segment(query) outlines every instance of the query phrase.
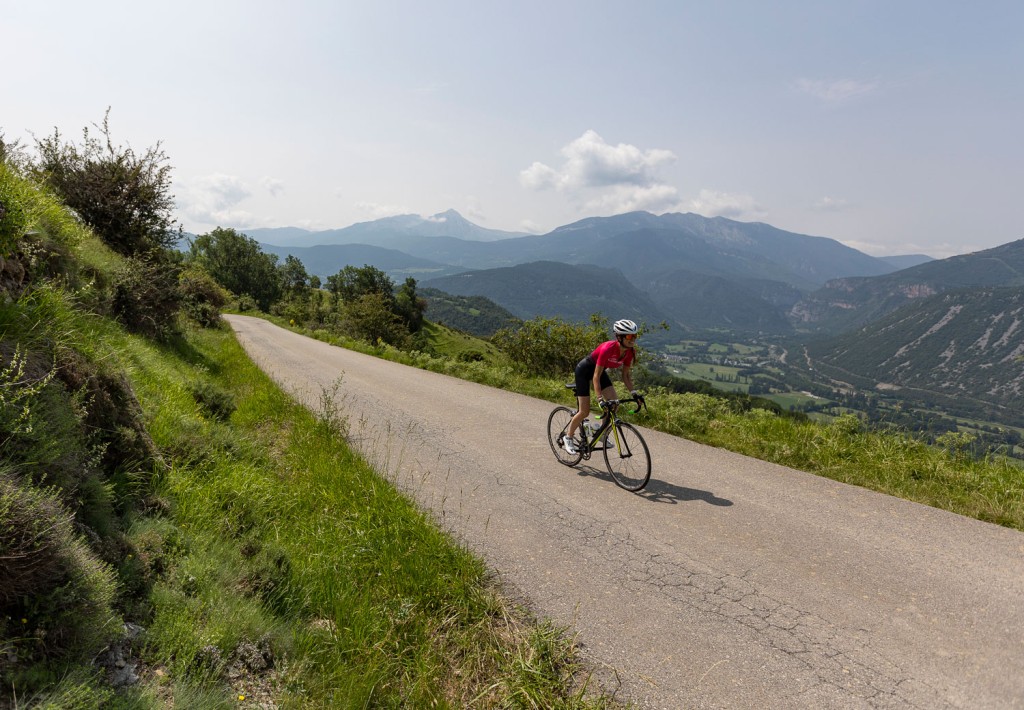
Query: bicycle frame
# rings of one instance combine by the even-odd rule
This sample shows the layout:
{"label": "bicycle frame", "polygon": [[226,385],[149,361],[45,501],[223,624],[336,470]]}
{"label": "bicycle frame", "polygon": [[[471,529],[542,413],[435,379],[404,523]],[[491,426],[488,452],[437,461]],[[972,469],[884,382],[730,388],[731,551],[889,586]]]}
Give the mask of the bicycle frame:
{"label": "bicycle frame", "polygon": [[584,460],[589,460],[592,452],[608,449],[608,443],[606,438],[604,446],[597,445],[607,432],[609,437],[614,435],[615,443],[613,448],[619,452],[621,458],[629,458],[632,454],[628,449],[623,451],[623,446],[628,446],[619,435],[618,425],[622,422],[615,411],[608,408],[602,418],[602,424],[594,433],[589,441],[581,437],[581,451]]}

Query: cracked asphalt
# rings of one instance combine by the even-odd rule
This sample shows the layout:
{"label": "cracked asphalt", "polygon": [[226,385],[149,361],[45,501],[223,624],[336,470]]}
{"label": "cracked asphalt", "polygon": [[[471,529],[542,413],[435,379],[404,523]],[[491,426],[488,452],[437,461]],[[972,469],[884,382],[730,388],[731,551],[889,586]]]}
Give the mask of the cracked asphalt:
{"label": "cracked asphalt", "polygon": [[335,398],[348,421],[351,441],[377,469],[431,512],[440,525],[483,557],[512,592],[539,615],[571,628],[599,684],[641,708],[1024,708],[1024,534],[644,429],[655,466],[649,486],[636,495],[617,488],[596,459],[573,470],[556,463],[545,437],[551,403],[376,359],[306,338],[253,317],[226,316],[251,359],[297,398],[315,410],[340,379]]}

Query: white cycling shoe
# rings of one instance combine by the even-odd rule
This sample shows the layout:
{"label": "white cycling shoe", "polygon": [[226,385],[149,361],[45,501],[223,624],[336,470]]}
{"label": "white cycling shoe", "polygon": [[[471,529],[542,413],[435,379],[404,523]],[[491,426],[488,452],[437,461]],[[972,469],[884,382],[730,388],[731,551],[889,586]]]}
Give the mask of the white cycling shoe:
{"label": "white cycling shoe", "polygon": [[569,455],[573,456],[577,455],[578,452],[573,441],[571,437],[567,436],[563,436],[563,448]]}

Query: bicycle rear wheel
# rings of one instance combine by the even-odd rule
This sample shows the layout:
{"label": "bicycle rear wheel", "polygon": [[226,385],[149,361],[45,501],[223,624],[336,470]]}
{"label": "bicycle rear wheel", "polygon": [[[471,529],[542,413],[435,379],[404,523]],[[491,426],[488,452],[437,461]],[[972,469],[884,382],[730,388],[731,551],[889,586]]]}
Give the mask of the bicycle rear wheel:
{"label": "bicycle rear wheel", "polygon": [[645,441],[637,429],[628,423],[618,423],[615,430],[608,431],[605,439],[604,456],[606,465],[616,484],[629,491],[639,491],[647,485],[651,474],[651,458]]}
{"label": "bicycle rear wheel", "polygon": [[564,465],[572,467],[579,463],[583,457],[578,448],[576,455],[571,455],[562,448],[562,441],[571,420],[576,412],[562,405],[554,409],[549,416],[548,423],[548,433],[549,445],[557,460]]}

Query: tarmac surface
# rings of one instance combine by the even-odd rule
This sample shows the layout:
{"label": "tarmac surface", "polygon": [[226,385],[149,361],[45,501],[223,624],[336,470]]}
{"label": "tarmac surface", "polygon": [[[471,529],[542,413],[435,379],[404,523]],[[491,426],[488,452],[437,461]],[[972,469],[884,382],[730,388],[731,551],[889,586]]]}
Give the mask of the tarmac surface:
{"label": "tarmac surface", "polygon": [[548,446],[546,425],[551,403],[374,358],[312,340],[253,317],[226,316],[253,362],[315,411],[329,392],[347,418],[352,442],[375,468],[431,512],[439,524],[477,553],[538,616],[569,627],[601,686],[642,708],[1024,708],[1024,537],[1021,533],[642,428],[655,466],[649,486],[637,495],[615,486],[598,455],[575,469],[558,464]]}

